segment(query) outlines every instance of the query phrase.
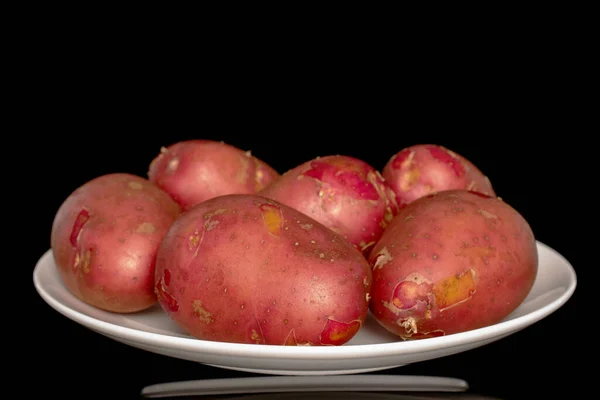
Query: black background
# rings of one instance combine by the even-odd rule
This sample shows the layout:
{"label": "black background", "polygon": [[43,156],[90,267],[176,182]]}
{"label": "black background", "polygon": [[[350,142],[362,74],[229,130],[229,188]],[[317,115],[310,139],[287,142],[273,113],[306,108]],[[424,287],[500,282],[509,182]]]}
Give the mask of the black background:
{"label": "black background", "polygon": [[25,337],[28,351],[23,374],[36,377],[29,389],[42,395],[56,394],[60,397],[136,398],[143,385],[179,380],[240,376],[244,374],[153,354],[121,344],[88,330],[54,311],[36,294],[31,277],[36,261],[49,247],[50,230],[54,214],[64,199],[78,186],[99,175],[114,172],[129,172],[145,177],[149,164],[162,146],[192,138],[219,139],[253,153],[281,172],[317,156],[340,153],[361,158],[380,170],[396,151],[416,143],[438,143],[466,156],[488,175],[498,194],[529,221],[538,240],[556,249],[572,263],[580,281],[574,296],[563,308],[527,329],[492,344],[465,353],[388,370],[383,373],[451,376],[466,379],[474,392],[507,398],[525,398],[529,395],[572,394],[580,387],[577,356],[587,328],[582,325],[582,283],[590,248],[584,248],[582,226],[593,225],[594,205],[580,199],[593,184],[587,177],[592,171],[586,164],[589,143],[580,122],[588,110],[574,106],[574,96],[567,81],[558,72],[537,64],[500,65],[493,69],[470,67],[452,69],[433,65],[412,65],[410,73],[373,68],[367,73],[341,65],[333,68],[299,62],[296,68],[272,64],[250,69],[251,58],[221,64],[214,60],[209,73],[198,63],[189,69],[181,59],[177,64],[158,67],[150,56],[141,63],[127,64],[127,51],[118,52],[109,58],[97,57],[89,50],[83,58],[69,56],[68,63],[56,56],[42,59],[47,68],[39,70],[28,99],[32,109],[21,122],[21,145],[5,150],[14,154],[18,167],[29,165],[28,180],[16,195],[22,201],[18,207],[24,216],[27,248],[18,259],[18,267],[27,270],[29,303]]}

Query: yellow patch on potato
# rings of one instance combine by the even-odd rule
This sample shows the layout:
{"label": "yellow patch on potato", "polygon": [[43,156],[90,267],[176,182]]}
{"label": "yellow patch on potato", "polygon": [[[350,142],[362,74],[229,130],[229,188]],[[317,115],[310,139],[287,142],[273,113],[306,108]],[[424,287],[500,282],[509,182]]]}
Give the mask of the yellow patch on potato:
{"label": "yellow patch on potato", "polygon": [[433,290],[438,308],[442,311],[445,309],[458,304],[467,300],[475,293],[475,279],[474,281],[475,271],[470,269],[458,275],[449,277],[435,284]]}
{"label": "yellow patch on potato", "polygon": [[400,181],[400,187],[402,191],[406,191],[410,190],[420,177],[420,171],[416,168],[409,171],[408,171],[403,174]]}
{"label": "yellow patch on potato", "polygon": [[261,211],[264,223],[268,231],[272,234],[276,236],[280,235],[283,225],[283,217],[281,209],[278,206],[270,204],[263,204],[259,206]]}
{"label": "yellow patch on potato", "polygon": [[143,185],[139,182],[134,181],[130,181],[129,183],[128,181],[128,185],[131,189],[136,190],[141,190],[143,189]]}
{"label": "yellow patch on potato", "polygon": [[211,313],[207,310],[205,308],[200,300],[194,300],[192,303],[192,308],[193,306],[194,313],[201,321],[206,323],[207,324],[211,324],[214,320]]}
{"label": "yellow patch on potato", "polygon": [[156,230],[156,229],[155,225],[149,222],[144,222],[139,225],[136,229],[136,233],[153,234]]}
{"label": "yellow patch on potato", "polygon": [[77,270],[78,266],[82,272],[86,274],[90,272],[90,268],[91,252],[90,250],[82,250],[80,254],[76,252],[74,266]]}
{"label": "yellow patch on potato", "polygon": [[293,328],[288,334],[283,344],[285,346],[296,346],[298,345],[295,334],[295,330]]}

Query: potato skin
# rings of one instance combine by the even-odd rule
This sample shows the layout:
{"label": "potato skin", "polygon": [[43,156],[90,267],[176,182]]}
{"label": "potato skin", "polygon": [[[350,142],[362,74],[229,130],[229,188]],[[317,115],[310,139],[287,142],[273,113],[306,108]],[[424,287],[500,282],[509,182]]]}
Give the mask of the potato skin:
{"label": "potato skin", "polygon": [[288,171],[280,178],[258,193],[285,204],[309,216],[345,238],[362,251],[366,256],[398,210],[395,194],[376,169],[360,159],[341,155],[330,155],[308,161]]}
{"label": "potato skin", "polygon": [[498,198],[464,190],[449,190],[423,197],[402,208],[374,248],[369,258],[373,271],[371,311],[382,326],[404,339],[417,339],[452,334],[487,326],[499,322],[520,305],[531,289],[537,273],[538,257],[536,242],[530,226],[518,212]]}
{"label": "potato skin", "polygon": [[85,183],[70,194],[60,206],[54,218],[51,233],[51,249],[60,275],[68,290],[81,300],[97,308],[118,313],[129,313],[143,310],[155,304],[157,300],[153,290],[155,258],[161,239],[180,212],[180,207],[164,192],[147,180],[138,176],[122,173],[102,175]]}
{"label": "potato skin", "polygon": [[199,139],[182,141],[161,149],[160,153],[151,162],[148,173],[149,180],[171,195],[174,200],[185,210],[196,204],[214,197],[227,194],[252,194],[262,189],[279,177],[279,173],[273,168],[253,155],[227,143]]}
{"label": "potato skin", "polygon": [[217,197],[199,204],[181,214],[164,238],[157,256],[155,288],[161,306],[180,327],[196,338],[223,342],[278,345],[342,345],[352,338],[361,327],[368,313],[368,297],[371,281],[371,268],[362,254],[341,237],[305,215],[280,203],[255,195],[232,194]]}
{"label": "potato skin", "polygon": [[446,190],[461,189],[475,191],[491,196],[496,195],[488,178],[470,161],[464,157],[440,145],[428,144],[418,144],[401,150],[392,156],[382,170],[382,175],[396,194],[398,205],[401,207],[419,198],[434,192]]}

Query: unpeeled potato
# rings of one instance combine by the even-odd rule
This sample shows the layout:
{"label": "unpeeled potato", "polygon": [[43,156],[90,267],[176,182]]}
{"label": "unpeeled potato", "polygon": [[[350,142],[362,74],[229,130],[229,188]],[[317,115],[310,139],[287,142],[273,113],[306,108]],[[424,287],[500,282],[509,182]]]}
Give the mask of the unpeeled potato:
{"label": "unpeeled potato", "polygon": [[278,202],[255,195],[223,195],[203,202],[181,214],[164,238],[157,256],[155,289],[162,308],[182,329],[198,339],[250,344],[336,346],[342,345],[356,335],[367,316],[371,275],[370,266],[360,252],[346,240],[318,222],[294,209]]}
{"label": "unpeeled potato", "polygon": [[370,306],[372,313],[383,327],[404,339],[415,339],[453,334],[491,325],[500,321],[517,308],[529,293],[535,280],[538,266],[537,246],[531,227],[515,209],[498,198],[464,190],[450,190],[422,197],[400,210],[372,251],[369,260],[373,270],[372,300]]}
{"label": "unpeeled potato", "polygon": [[115,173],[98,177],[85,183],[68,196],[61,205],[54,218],[51,234],[51,246],[58,271],[67,289],[81,300],[100,309],[122,313],[129,313],[144,310],[155,304],[157,300],[153,288],[155,257],[162,238],[180,212],[180,208],[166,193],[144,178],[126,173]]}

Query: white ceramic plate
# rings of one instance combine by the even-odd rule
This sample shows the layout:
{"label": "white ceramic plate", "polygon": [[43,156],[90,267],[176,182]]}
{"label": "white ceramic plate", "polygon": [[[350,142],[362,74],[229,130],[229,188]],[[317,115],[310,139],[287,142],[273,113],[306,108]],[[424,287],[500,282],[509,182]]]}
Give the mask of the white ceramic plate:
{"label": "white ceramic plate", "polygon": [[576,275],[574,269],[564,257],[550,247],[538,242],[539,263],[538,275],[530,294],[517,309],[500,323],[476,330],[445,336],[414,341],[402,341],[385,331],[371,317],[351,341],[342,346],[304,347],[237,344],[198,340],[186,334],[157,306],[144,312],[123,315],[106,312],[92,307],[82,302],[68,292],[62,283],[56,269],[51,250],[47,251],[39,260],[34,271],[34,284],[41,297],[53,308],[63,315],[88,328],[122,343],[155,353],[229,369],[280,375],[326,375],[359,373],[387,369],[416,362],[442,357],[476,348],[498,340],[529,326],[554,312],[567,302],[576,288]]}

